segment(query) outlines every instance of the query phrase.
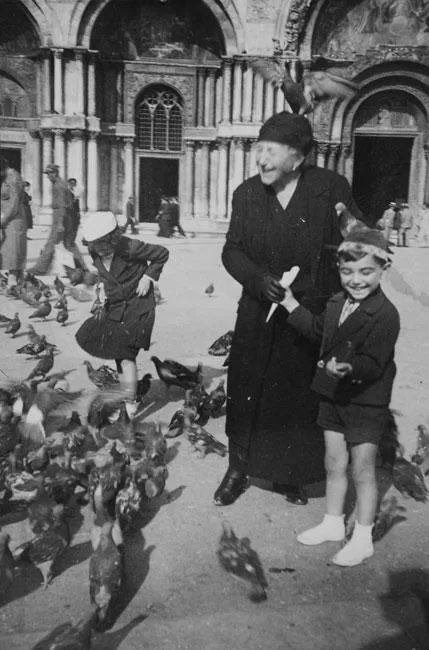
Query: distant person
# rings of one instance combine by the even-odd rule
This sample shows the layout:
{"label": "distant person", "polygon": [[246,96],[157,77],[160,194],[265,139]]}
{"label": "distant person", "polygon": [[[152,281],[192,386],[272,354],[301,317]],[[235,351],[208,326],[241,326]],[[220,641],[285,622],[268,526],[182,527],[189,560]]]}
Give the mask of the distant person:
{"label": "distant person", "polygon": [[71,208],[72,196],[67,184],[59,175],[59,166],[54,164],[48,164],[43,173],[47,175],[52,184],[52,223],[50,233],[47,241],[40,254],[35,266],[28,271],[36,275],[44,275],[48,274],[51,268],[55,251],[55,246],[63,242],[64,234],[64,227],[66,216],[66,211]]}
{"label": "distant person", "polygon": [[[26,214],[27,227],[27,231],[32,229],[34,224],[33,221],[33,217],[31,205],[32,200],[32,196],[30,194],[30,189],[31,185],[29,181],[24,181],[24,192],[25,190],[24,199],[24,203]],[[27,235],[27,239],[31,239],[28,237]]]}
{"label": "distant person", "polygon": [[138,234],[138,229],[136,228],[135,213],[135,206],[134,197],[130,196],[127,201],[125,210],[126,214],[126,222],[123,227],[123,231],[125,235],[129,226],[131,229],[131,234]]}
{"label": "distant person", "polygon": [[67,196],[66,209],[64,221],[64,232],[63,241],[65,249],[72,253],[75,265],[75,267],[86,271],[87,267],[82,254],[76,243],[76,238],[80,223],[81,218],[80,211],[80,205],[79,198],[76,194],[77,186],[77,180],[74,178],[69,178],[67,184]]}
{"label": "distant person", "polygon": [[395,202],[390,202],[388,208],[384,211],[382,216],[377,223],[377,227],[381,229],[385,238],[389,243],[392,232],[394,228],[394,224],[396,213],[396,207],[397,207]]}
{"label": "distant person", "polygon": [[0,158],[1,194],[1,227],[0,268],[8,272],[8,285],[12,286],[22,275],[25,266],[27,254],[27,222],[25,204],[25,193],[23,180],[19,172],[11,167],[6,159]]}
{"label": "distant person", "polygon": [[357,518],[351,539],[332,558],[332,563],[342,566],[355,566],[373,555],[372,533],[378,500],[375,471],[378,446],[389,419],[389,405],[396,371],[394,353],[400,327],[398,311],[381,290],[380,283],[385,271],[391,264],[387,242],[379,231],[370,229],[354,229],[338,247],[337,258],[342,290],[330,299],[323,313],[316,316],[297,301],[289,287],[281,303],[287,311],[287,322],[302,335],[321,346],[312,388],[320,397],[318,424],[324,431],[326,449],[325,462],[327,477],[325,516],[320,524],[299,534],[297,538],[302,545],[313,546],[330,541],[342,542],[345,538],[344,507],[347,488],[347,474],[350,455],[357,496]]}
{"label": "distant person", "polygon": [[161,198],[161,202],[160,209],[157,215],[156,220],[158,221],[159,227],[158,236],[169,238],[173,235],[176,229],[182,237],[186,237],[186,234],[180,224],[179,217],[179,204],[176,197],[168,197],[164,195]]}
{"label": "distant person", "polygon": [[398,233],[398,238],[397,245],[407,247],[409,244],[409,233],[413,226],[413,215],[408,203],[404,202],[401,206],[400,213]]}

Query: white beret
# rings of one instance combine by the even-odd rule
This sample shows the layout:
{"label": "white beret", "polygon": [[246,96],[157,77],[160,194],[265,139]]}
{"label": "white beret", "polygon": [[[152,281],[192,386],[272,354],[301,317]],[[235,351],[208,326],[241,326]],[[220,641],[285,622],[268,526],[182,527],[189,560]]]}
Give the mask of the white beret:
{"label": "white beret", "polygon": [[82,231],[83,238],[88,242],[92,242],[114,231],[118,224],[116,218],[112,212],[107,211],[105,212],[99,212],[89,215],[83,220]]}

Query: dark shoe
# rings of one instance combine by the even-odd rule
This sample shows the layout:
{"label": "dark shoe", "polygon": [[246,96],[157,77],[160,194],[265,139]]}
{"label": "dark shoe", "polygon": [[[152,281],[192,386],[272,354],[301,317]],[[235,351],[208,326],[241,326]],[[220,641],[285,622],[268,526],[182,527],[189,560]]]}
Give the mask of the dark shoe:
{"label": "dark shoe", "polygon": [[298,505],[308,505],[308,498],[303,489],[299,486],[286,485],[282,484],[274,483],[273,489],[276,492],[283,495],[287,501],[293,504]]}
{"label": "dark shoe", "polygon": [[225,506],[233,504],[246,490],[249,484],[248,477],[240,471],[229,468],[214,495],[214,503],[218,506]]}

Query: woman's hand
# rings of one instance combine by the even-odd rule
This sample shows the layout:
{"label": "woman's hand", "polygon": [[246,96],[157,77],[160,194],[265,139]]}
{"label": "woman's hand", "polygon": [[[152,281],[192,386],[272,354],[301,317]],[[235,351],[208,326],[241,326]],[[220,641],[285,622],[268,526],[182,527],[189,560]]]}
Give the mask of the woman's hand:
{"label": "woman's hand", "polygon": [[344,362],[337,362],[336,358],[332,357],[326,364],[325,369],[329,377],[341,379],[348,375],[352,373],[352,368],[351,364]]}
{"label": "woman's hand", "polygon": [[142,297],[146,295],[149,291],[152,283],[152,280],[148,277],[149,276],[143,275],[138,284],[136,292],[138,296]]}
{"label": "woman's hand", "polygon": [[265,299],[271,302],[279,303],[283,300],[284,296],[284,290],[279,281],[272,276],[267,274],[260,279],[259,284],[259,291],[260,297]]}

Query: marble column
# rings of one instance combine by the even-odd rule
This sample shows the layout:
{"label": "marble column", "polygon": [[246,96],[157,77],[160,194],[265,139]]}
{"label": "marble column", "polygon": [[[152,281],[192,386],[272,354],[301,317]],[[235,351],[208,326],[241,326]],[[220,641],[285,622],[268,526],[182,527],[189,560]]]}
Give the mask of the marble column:
{"label": "marble column", "polygon": [[39,131],[31,131],[30,134],[32,138],[31,142],[32,146],[31,164],[32,172],[31,181],[32,185],[31,190],[33,212],[37,212],[42,203],[42,171],[41,167],[42,159],[42,143]]}
{"label": "marble column", "polygon": [[257,122],[262,122],[263,118],[263,104],[264,84],[264,80],[260,74],[255,74],[254,81],[254,97],[253,102],[252,121]]}
{"label": "marble column", "polygon": [[[44,171],[45,167],[52,162],[52,132],[49,130],[41,130],[42,144],[42,170]],[[43,173],[42,178],[42,185],[43,207],[49,209],[52,205],[52,184],[47,175]]]}
{"label": "marble column", "polygon": [[96,115],[96,91],[95,68],[95,63],[97,52],[95,51],[89,51],[88,65],[87,90],[87,108],[88,116],[92,117]]}
{"label": "marble column", "polygon": [[183,212],[184,218],[194,218],[194,166],[195,142],[190,140],[185,140],[185,190]]}
{"label": "marble column", "polygon": [[209,127],[214,126],[215,104],[215,70],[209,70],[206,80],[205,89],[204,119],[204,125]]}
{"label": "marble column", "polygon": [[134,139],[132,138],[124,138],[125,148],[125,168],[124,189],[124,193],[123,195],[125,203],[129,197],[133,195],[134,177],[134,151],[133,147]]}
{"label": "marble column", "polygon": [[204,126],[205,101],[205,69],[199,68],[197,72],[198,76],[197,87],[198,85],[197,100],[197,126]]}
{"label": "marble column", "polygon": [[110,166],[109,199],[109,204],[110,210],[116,213],[119,207],[118,200],[118,159],[119,153],[118,149],[120,141],[115,137],[113,137],[109,140],[110,144]]}
{"label": "marble column", "polygon": [[344,175],[345,171],[345,145],[342,143],[340,146],[339,152],[338,165],[338,172],[343,175]]}
{"label": "marble column", "polygon": [[345,171],[344,175],[352,186],[353,176],[353,170],[354,164],[352,152],[353,152],[351,143],[344,146],[345,162]]}
{"label": "marble column", "polygon": [[94,212],[98,210],[98,188],[99,184],[98,171],[98,147],[97,142],[98,136],[98,132],[90,132],[87,147],[87,208],[89,212]]}
{"label": "marble column", "polygon": [[209,219],[216,219],[218,211],[217,203],[218,199],[217,189],[218,185],[218,167],[219,151],[215,143],[210,143],[209,179],[209,185],[210,189],[209,196]]}
{"label": "marble column", "polygon": [[43,112],[50,113],[52,109],[51,96],[52,87],[51,70],[51,50],[45,49],[43,52],[43,76],[42,74],[43,82]]}
{"label": "marble column", "polygon": [[78,186],[82,188],[81,209],[84,210],[86,201],[86,189],[83,184],[86,182],[85,175],[84,135],[84,131],[80,129],[74,129],[70,131],[70,139],[68,143],[67,169],[68,177],[77,178]]}
{"label": "marble column", "polygon": [[209,214],[209,147],[210,143],[205,141],[201,143],[200,171],[199,175],[200,187],[200,213],[199,215],[201,219],[207,219]]}
{"label": "marble column", "polygon": [[223,79],[222,75],[217,71],[215,78],[215,112],[214,121],[215,125],[221,122],[222,117],[222,113],[223,97],[222,98]]}
{"label": "marble column", "polygon": [[55,164],[59,166],[60,170],[60,176],[64,178],[67,176],[66,160],[65,137],[66,133],[65,129],[61,129],[53,129],[54,139],[54,158]]}
{"label": "marble column", "polygon": [[265,98],[264,102],[263,123],[274,114],[274,87],[272,83],[265,81]]}
{"label": "marble column", "polygon": [[242,98],[242,61],[235,61],[234,64],[233,87],[233,94],[232,117],[232,122],[241,122]]}
{"label": "marble column", "polygon": [[325,142],[318,142],[316,146],[317,146],[317,166],[323,168],[325,168],[326,164],[326,158],[329,151],[329,143]]}
{"label": "marble column", "polygon": [[250,146],[249,155],[249,168],[248,173],[249,177],[257,174],[258,172],[257,164],[256,159],[256,146],[257,140],[256,138],[252,138],[249,142]]}
{"label": "marble column", "polygon": [[217,208],[218,210],[217,215],[219,219],[227,219],[228,193],[228,156],[229,140],[226,138],[221,138],[217,140],[219,153],[218,160],[217,189]]}
{"label": "marble column", "polygon": [[118,122],[124,122],[124,71],[122,67],[117,70],[116,83],[116,118]]}
{"label": "marble column", "polygon": [[232,82],[232,60],[225,59],[223,63],[223,72],[222,81],[223,79],[222,98],[223,103],[222,106],[222,123],[227,124],[231,122]]}
{"label": "marble column", "polygon": [[232,190],[235,190],[237,186],[243,182],[244,178],[244,138],[234,138],[234,158],[233,185]]}
{"label": "marble column", "polygon": [[327,166],[329,170],[336,171],[337,161],[338,154],[340,149],[340,144],[330,143],[329,145],[329,149],[328,162]]}
{"label": "marble column", "polygon": [[429,145],[424,145],[424,155],[426,166],[425,182],[423,202],[426,207],[429,207]]}
{"label": "marble column", "polygon": [[84,62],[85,54],[83,50],[74,50],[75,68],[75,82],[74,86],[73,91],[76,97],[75,102],[76,113],[80,115],[84,114],[84,68]]}
{"label": "marble column", "polygon": [[246,67],[243,73],[243,100],[242,117],[242,121],[249,124],[252,120],[252,110],[253,88],[253,77],[254,79],[253,69],[250,64],[246,64]]}
{"label": "marble column", "polygon": [[63,113],[63,49],[54,49],[54,111],[59,114]]}

